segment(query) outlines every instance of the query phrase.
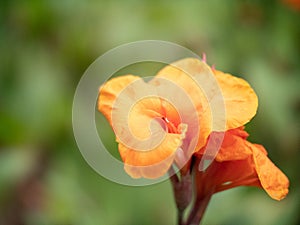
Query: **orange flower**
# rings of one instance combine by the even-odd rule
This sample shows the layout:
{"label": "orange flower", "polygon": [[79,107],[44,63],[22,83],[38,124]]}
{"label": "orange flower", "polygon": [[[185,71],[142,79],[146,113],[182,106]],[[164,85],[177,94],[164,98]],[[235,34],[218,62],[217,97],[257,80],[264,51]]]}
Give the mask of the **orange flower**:
{"label": "orange flower", "polygon": [[[267,158],[267,153],[263,146],[251,143],[246,140],[248,136],[243,127],[255,115],[258,104],[257,96],[248,83],[244,80],[211,68],[204,62],[194,58],[188,58],[176,62],[163,68],[152,80],[147,83],[137,76],[128,75],[112,79],[104,84],[100,89],[98,101],[98,108],[105,116],[114,130],[123,162],[125,171],[133,178],[157,178],[172,170],[171,166],[174,162],[181,172],[170,177],[172,184],[178,212],[178,224],[199,224],[211,197],[214,193],[243,185],[261,187],[274,199],[280,200],[288,194],[289,179]],[[184,212],[190,203],[194,192],[195,200],[186,221],[184,221]],[[203,168],[207,159],[211,162],[208,168]],[[194,191],[191,186],[193,182],[196,186]]]}
{"label": "orange flower", "polygon": [[[137,76],[130,75],[114,78],[107,82],[101,87],[98,102],[98,109],[103,113],[110,123],[116,134],[116,139],[119,144],[119,151],[124,164],[125,171],[134,178],[144,177],[149,178],[156,178],[166,174],[174,161],[180,169],[184,164],[190,166],[192,155],[196,153],[199,163],[203,156],[209,136],[213,138],[215,134],[227,131],[220,150],[210,167],[205,172],[197,171],[198,196],[208,191],[218,192],[235,186],[244,185],[262,186],[273,198],[280,199],[287,194],[288,179],[269,161],[262,146],[251,144],[245,140],[247,135],[240,127],[247,123],[255,115],[258,104],[257,96],[248,83],[244,80],[216,70],[212,70],[206,63],[194,58],[188,58],[176,62],[163,68],[152,80],[147,83]],[[224,124],[214,124],[211,101],[219,101],[224,103],[225,111]],[[219,87],[223,99],[219,99],[216,95]],[[204,85],[200,88],[199,83]]]}
{"label": "orange flower", "polygon": [[[247,141],[248,133],[244,131],[243,127],[226,131],[222,145],[217,155],[208,168],[204,171],[196,170],[196,178],[197,194],[198,198],[202,198],[208,194],[211,194],[239,186],[251,186],[262,187],[273,199],[280,200],[286,196],[288,192],[289,180],[270,160],[267,156],[267,152],[262,145],[254,144]],[[196,155],[197,161],[199,162],[203,156],[200,150]],[[217,138],[218,134],[213,132],[209,138]]]}

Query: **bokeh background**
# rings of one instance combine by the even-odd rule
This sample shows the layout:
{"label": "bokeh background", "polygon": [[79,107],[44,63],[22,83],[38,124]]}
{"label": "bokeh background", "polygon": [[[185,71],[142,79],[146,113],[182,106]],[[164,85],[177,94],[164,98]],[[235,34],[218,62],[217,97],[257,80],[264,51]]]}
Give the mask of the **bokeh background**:
{"label": "bokeh background", "polygon": [[[0,3],[0,225],[7,225],[147,225],[153,224],[162,225],[175,224],[176,213],[169,181],[146,187],[128,187],[113,183],[100,176],[85,162],[78,149],[72,133],[71,113],[73,96],[78,82],[86,69],[96,58],[112,48],[124,43],[146,39],[154,39],[171,41],[186,47],[199,54],[206,52],[210,65],[215,64],[217,68],[247,79],[256,91],[259,97],[260,103],[257,115],[247,127],[251,141],[263,144],[268,150],[270,158],[287,174],[291,182],[290,192],[287,198],[280,202],[274,201],[261,189],[242,187],[214,195],[202,224],[219,225],[300,225],[300,149],[300,3],[296,0],[282,1],[270,0],[262,1],[218,0],[202,1],[88,1],[4,1]],[[117,155],[117,150],[111,131],[108,127],[104,134],[107,146]]]}

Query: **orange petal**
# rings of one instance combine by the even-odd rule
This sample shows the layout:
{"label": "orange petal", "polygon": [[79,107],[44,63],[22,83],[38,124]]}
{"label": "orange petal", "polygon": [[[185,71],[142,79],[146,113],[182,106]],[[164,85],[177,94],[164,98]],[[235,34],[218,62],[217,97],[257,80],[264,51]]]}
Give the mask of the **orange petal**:
{"label": "orange petal", "polygon": [[216,162],[219,166],[218,168],[218,172],[214,178],[218,191],[238,186],[259,186],[259,182],[256,174],[254,166],[253,167],[252,162],[253,161],[248,158],[243,160],[225,161],[220,163]]}
{"label": "orange petal", "polygon": [[[221,162],[213,161],[211,165],[207,168],[205,172],[196,170],[196,176],[198,193],[204,193],[208,190],[214,190],[214,192],[218,192],[222,191],[239,186],[260,186],[260,184],[254,167],[252,162],[252,158],[248,156],[248,158],[241,160],[225,161]],[[198,158],[198,164],[201,159],[202,158]]]}
{"label": "orange petal", "polygon": [[253,157],[253,158],[255,165],[256,170],[262,186],[269,195],[271,197],[276,200],[280,200],[284,198],[288,193],[289,181],[285,174],[271,162],[271,161],[266,155],[263,146],[259,145],[252,145]]}
{"label": "orange petal", "polygon": [[214,70],[214,73],[222,91],[225,102],[226,110],[227,129],[231,129],[239,127],[245,124],[250,121],[252,117],[256,114],[256,112],[258,105],[258,99],[254,91],[251,87],[246,81],[242,79],[220,71]]}
{"label": "orange petal", "polygon": [[[229,130],[224,133],[218,132],[212,132],[209,137],[206,146],[196,153],[201,157],[204,153],[207,154],[208,158],[214,158],[218,162],[238,160],[242,160],[247,158],[252,155],[252,150],[247,144],[246,138],[249,134],[243,130],[245,128],[241,127],[235,129]],[[217,154],[210,155],[210,151]],[[220,141],[222,142],[220,146]]]}
{"label": "orange petal", "polygon": [[125,165],[124,167],[127,173],[134,178],[138,178],[142,177],[149,178],[156,178],[161,176],[165,174],[171,165],[174,159],[176,150],[180,147],[182,143],[182,139],[184,138],[184,134],[172,134],[168,133],[165,137],[161,144],[154,149],[149,151],[139,151],[125,147],[123,144],[119,143],[119,151],[123,161],[124,161]]}
{"label": "orange petal", "polygon": [[244,139],[249,135],[242,129],[244,128],[236,128],[238,129],[233,129],[226,132],[224,136],[223,142],[219,151],[215,159],[216,161],[220,162],[225,161],[240,160],[245,159],[251,155],[252,155],[251,147],[250,149],[248,145],[247,146],[247,141]]}
{"label": "orange petal", "polygon": [[107,82],[100,90],[99,104],[99,108],[106,116],[109,120],[111,125],[114,130],[118,142],[130,148],[138,150],[150,150],[160,143],[164,137],[166,132],[164,127],[162,121],[157,119],[164,117],[161,98],[155,95],[156,91],[154,87],[145,83],[142,79],[131,76],[122,77],[116,78]]}
{"label": "orange petal", "polygon": [[111,124],[112,110],[113,104],[118,96],[122,91],[125,88],[133,82],[140,79],[139,77],[131,75],[128,75],[120,77],[114,78],[108,81],[102,86],[100,87],[99,91],[98,106],[98,110],[103,113],[107,119]]}
{"label": "orange petal", "polygon": [[180,123],[180,118],[176,110],[173,105],[164,99],[157,95],[157,87],[146,83],[141,79],[132,76],[118,77],[108,82],[100,89],[99,108],[106,116],[110,121],[111,125],[114,130],[119,147],[120,154],[125,164],[125,169],[128,174],[135,178],[141,177],[154,178],[161,176],[168,170],[174,159],[176,150],[180,147],[185,136],[186,129],[180,129],[187,126]]}
{"label": "orange petal", "polygon": [[[200,132],[197,138],[198,139],[197,144],[196,150],[200,149],[201,147],[205,145],[207,137],[213,128],[212,113],[210,107],[211,104],[216,98],[215,94],[218,87],[217,83],[209,66],[208,66],[203,62],[195,58],[188,58],[173,63],[165,67],[159,71],[156,77],[159,78],[164,78],[171,81],[184,90],[189,94],[190,99],[194,105],[198,115],[198,119],[200,128]],[[215,125],[215,129],[223,130],[222,124]],[[155,79],[151,82],[155,83]]]}
{"label": "orange petal", "polygon": [[228,130],[229,134],[230,132],[231,134],[239,137],[245,139],[250,135],[244,130],[246,128],[243,126],[238,128]]}

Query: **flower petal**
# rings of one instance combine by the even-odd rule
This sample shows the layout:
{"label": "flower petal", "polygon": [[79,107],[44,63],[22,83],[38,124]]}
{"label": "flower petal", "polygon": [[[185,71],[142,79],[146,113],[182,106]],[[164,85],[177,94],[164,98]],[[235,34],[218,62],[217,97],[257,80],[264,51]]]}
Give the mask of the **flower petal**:
{"label": "flower petal", "polygon": [[226,111],[226,120],[227,128],[231,129],[239,127],[245,124],[250,121],[252,117],[256,114],[256,112],[258,105],[258,100],[257,96],[254,91],[249,84],[245,80],[217,70],[214,70],[214,73],[219,85],[222,90],[223,96],[225,101]]}
{"label": "flower petal", "polygon": [[184,138],[184,134],[172,134],[168,133],[165,137],[161,144],[154,149],[149,151],[139,151],[132,149],[128,148],[121,143],[119,143],[119,151],[122,158],[125,164],[124,167],[127,173],[134,178],[138,178],[142,177],[149,178],[156,178],[161,176],[165,174],[170,167],[174,159],[176,151],[182,144],[182,139]]}
{"label": "flower petal", "polygon": [[141,78],[131,75],[128,75],[119,77],[110,80],[100,87],[99,91],[98,106],[98,110],[104,114],[104,115],[110,123],[111,125],[112,109],[113,105],[115,101],[118,96],[122,91],[125,88],[133,82],[137,80],[140,80]]}
{"label": "flower petal", "polygon": [[244,128],[236,128],[238,129],[233,129],[226,132],[225,133],[222,145],[217,155],[216,156],[215,160],[219,162],[225,161],[240,160],[245,159],[251,155],[252,155],[251,147],[250,149],[248,145],[247,146],[247,141],[244,139],[249,135],[242,129]]}
{"label": "flower petal", "polygon": [[214,180],[216,187],[216,192],[222,191],[231,188],[239,186],[256,186],[260,187],[259,179],[258,178],[254,167],[251,158],[246,158],[248,159],[229,161],[217,162],[213,163],[218,165],[217,170],[218,168],[218,170],[215,177],[214,176]]}
{"label": "flower petal", "polygon": [[[220,162],[214,160],[210,165],[205,171],[196,171],[196,178],[198,194],[202,194],[210,190],[214,190],[215,193],[239,186],[254,186],[261,187],[251,157],[241,160],[226,161]],[[201,161],[201,156],[200,158],[198,154],[196,165]]]}
{"label": "flower petal", "polygon": [[260,180],[262,186],[269,195],[271,197],[276,200],[280,200],[284,198],[288,193],[289,181],[285,174],[271,162],[271,160],[266,156],[264,147],[260,145],[252,145],[253,157],[253,158],[258,176]]}
{"label": "flower petal", "polygon": [[112,79],[105,84],[101,89],[98,104],[99,110],[103,112],[109,120],[112,127],[116,135],[116,139],[119,144],[119,150],[121,157],[125,164],[124,166],[127,173],[135,178],[141,177],[152,178],[156,178],[163,175],[170,167],[174,159],[176,150],[180,147],[185,136],[187,126],[180,123],[180,117],[172,104],[157,94],[157,87],[151,84],[147,84],[143,80],[133,76],[127,76]]}
{"label": "flower petal", "polygon": [[[243,126],[239,128],[233,129],[226,132],[224,138],[222,145],[215,159],[205,172],[205,176],[201,178],[209,187],[205,188],[215,188],[217,192],[231,188],[246,185],[262,187],[273,199],[280,200],[284,198],[288,193],[289,181],[287,177],[275,166],[267,156],[267,152],[262,145],[249,143],[246,139],[248,135],[244,130]],[[204,150],[200,150],[196,155],[198,159],[202,157],[201,153]]]}
{"label": "flower petal", "polygon": [[162,101],[156,94],[155,87],[146,83],[142,79],[126,76],[124,77],[116,78],[108,82],[100,89],[99,107],[104,113],[109,120],[112,127],[116,135],[117,141],[129,148],[137,150],[151,150],[161,142],[166,133],[164,125],[161,120],[163,116]]}
{"label": "flower petal", "polygon": [[[196,150],[197,150],[204,146],[207,138],[213,128],[212,112],[210,107],[214,99],[216,91],[218,87],[217,83],[210,68],[203,62],[195,58],[188,58],[173,63],[165,67],[159,71],[156,77],[159,78],[164,78],[171,81],[187,92],[197,112],[198,116],[198,123],[200,127],[200,131],[197,140]],[[219,129],[222,130],[222,124],[215,126],[215,129]],[[193,132],[191,128],[186,135],[189,136],[189,132]],[[203,85],[200,88],[199,84]],[[192,123],[194,121],[189,121]]]}
{"label": "flower petal", "polygon": [[195,154],[201,157],[205,153],[207,156],[207,158],[214,159],[218,162],[238,160],[242,160],[247,158],[252,155],[252,150],[247,144],[246,138],[249,134],[243,130],[245,128],[241,127],[235,129],[229,130],[225,132],[212,132],[209,137],[205,146],[201,149]]}

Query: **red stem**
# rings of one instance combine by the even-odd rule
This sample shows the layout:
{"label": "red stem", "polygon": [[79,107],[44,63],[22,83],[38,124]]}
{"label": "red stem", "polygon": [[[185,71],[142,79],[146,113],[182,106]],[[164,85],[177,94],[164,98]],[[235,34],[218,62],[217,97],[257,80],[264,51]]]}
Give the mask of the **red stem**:
{"label": "red stem", "polygon": [[191,177],[190,173],[183,175],[181,175],[180,180],[176,173],[175,174],[172,167],[169,172],[173,174],[170,178],[172,184],[174,195],[175,200],[177,208],[177,224],[180,225],[184,225],[184,212],[188,205],[190,204],[192,196],[192,184]]}
{"label": "red stem", "polygon": [[209,193],[202,198],[196,198],[196,200],[194,204],[193,208],[189,216],[185,225],[199,225],[203,217],[210,200],[213,192],[211,193]]}

